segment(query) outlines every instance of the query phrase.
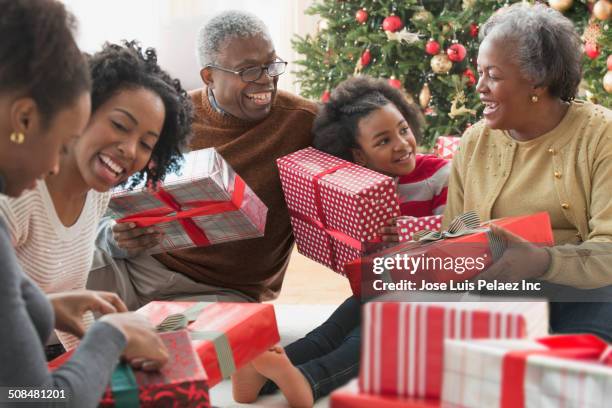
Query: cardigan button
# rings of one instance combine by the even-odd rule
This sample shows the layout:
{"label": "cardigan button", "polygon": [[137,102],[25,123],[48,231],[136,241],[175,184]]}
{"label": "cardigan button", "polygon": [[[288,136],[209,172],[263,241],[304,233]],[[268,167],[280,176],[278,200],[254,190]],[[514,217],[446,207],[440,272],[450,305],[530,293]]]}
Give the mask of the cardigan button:
{"label": "cardigan button", "polygon": [[561,178],[561,174],[562,175],[559,171],[555,171],[554,173],[554,177],[558,179]]}
{"label": "cardigan button", "polygon": [[548,154],[549,153],[554,155],[555,152],[553,148],[549,148],[548,150]]}
{"label": "cardigan button", "polygon": [[569,204],[564,202],[564,203],[561,204],[561,207],[564,209],[569,209],[570,207],[570,205]]}

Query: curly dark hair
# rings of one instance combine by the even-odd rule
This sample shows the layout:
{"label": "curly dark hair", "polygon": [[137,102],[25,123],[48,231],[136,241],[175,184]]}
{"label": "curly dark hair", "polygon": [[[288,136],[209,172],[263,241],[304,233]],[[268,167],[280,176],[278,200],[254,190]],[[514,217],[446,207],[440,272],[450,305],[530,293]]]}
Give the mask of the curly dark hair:
{"label": "curly dark hair", "polygon": [[411,103],[401,91],[391,86],[383,79],[374,79],[368,76],[356,76],[348,79],[339,84],[333,91],[328,102],[322,105],[314,122],[312,131],[314,135],[313,147],[348,161],[353,161],[351,149],[359,147],[357,142],[359,121],[373,111],[390,103],[396,106],[407,122],[418,142],[420,139],[423,120],[419,110]]}
{"label": "curly dark hair", "polygon": [[20,96],[31,97],[36,103],[40,113],[43,127],[47,126],[55,114],[72,105],[83,92],[89,91],[91,85],[89,72],[83,56],[76,44],[72,32],[76,25],[74,17],[68,13],[60,2],[53,0],[0,0],[0,92],[18,92]]}
{"label": "curly dark hair", "polygon": [[165,117],[162,130],[151,156],[152,166],[147,166],[142,170],[131,177],[128,182],[130,188],[140,184],[146,176],[147,182],[154,186],[165,178],[166,174],[174,172],[178,170],[182,161],[182,153],[191,136],[192,106],[190,97],[182,87],[178,79],[174,79],[158,65],[156,51],[152,48],[148,48],[144,51],[136,41],[125,41],[122,45],[106,43],[102,50],[89,57],[89,62],[93,84],[92,89],[92,112],[95,112],[98,108],[119,91],[127,89],[142,88],[152,91],[160,97],[165,107]]}

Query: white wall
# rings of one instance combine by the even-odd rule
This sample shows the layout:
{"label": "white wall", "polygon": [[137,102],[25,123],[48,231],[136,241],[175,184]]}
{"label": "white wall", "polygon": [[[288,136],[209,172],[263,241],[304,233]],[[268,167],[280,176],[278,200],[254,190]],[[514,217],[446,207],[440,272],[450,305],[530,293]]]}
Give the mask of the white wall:
{"label": "white wall", "polygon": [[[268,25],[279,56],[291,62],[298,58],[291,48],[290,40],[295,32],[301,35],[313,32],[318,18],[304,15],[304,11],[312,1],[308,0],[119,0],[63,0],[67,6],[77,17],[79,24],[77,38],[79,45],[83,50],[91,53],[97,51],[105,41],[117,42],[123,39],[138,39],[144,47],[152,46],[156,48],[160,65],[182,81],[184,88],[189,89],[200,87],[199,67],[195,55],[196,37],[200,26],[212,16],[223,10],[236,9],[249,11],[257,15]],[[294,92],[298,91],[292,74],[289,72],[280,77],[279,87]],[[296,69],[295,65],[289,64],[288,71]]]}

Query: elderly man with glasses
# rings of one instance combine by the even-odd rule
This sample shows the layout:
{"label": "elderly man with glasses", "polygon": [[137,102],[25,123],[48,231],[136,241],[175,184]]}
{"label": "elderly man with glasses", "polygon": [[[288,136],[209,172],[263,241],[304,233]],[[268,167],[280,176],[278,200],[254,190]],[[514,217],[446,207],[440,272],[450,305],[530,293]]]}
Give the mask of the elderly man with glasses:
{"label": "elderly man with glasses", "polygon": [[278,296],[293,245],[292,230],[275,163],[277,158],[310,145],[312,140],[310,131],[316,112],[315,104],[297,96],[277,89],[278,77],[285,72],[287,63],[277,55],[266,26],[259,18],[242,11],[228,11],[217,15],[201,28],[198,40],[198,55],[201,68],[200,74],[205,86],[191,93],[195,109],[192,149],[215,147],[269,208],[265,237],[200,248],[194,248],[152,256],[138,254],[157,243],[157,236],[139,228],[127,229],[125,225],[101,228],[98,244],[102,250],[97,251],[88,286],[117,291],[131,310],[155,299],[183,299],[213,301],[261,301],[273,299]]}

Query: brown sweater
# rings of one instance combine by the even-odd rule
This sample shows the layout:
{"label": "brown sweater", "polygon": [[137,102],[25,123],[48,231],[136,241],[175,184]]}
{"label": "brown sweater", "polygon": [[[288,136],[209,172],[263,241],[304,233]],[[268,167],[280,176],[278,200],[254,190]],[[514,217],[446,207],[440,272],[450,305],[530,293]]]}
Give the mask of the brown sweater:
{"label": "brown sweater", "polygon": [[238,290],[260,301],[269,300],[278,297],[293,244],[293,236],[287,209],[281,187],[275,159],[310,145],[312,141],[311,128],[317,109],[315,103],[282,91],[278,91],[269,115],[263,121],[256,123],[243,121],[228,114],[222,114],[211,108],[205,88],[191,92],[195,108],[194,137],[190,146],[193,150],[214,147],[255,192],[268,208],[268,215],[264,237],[221,244],[203,248],[193,248],[157,255],[156,259],[171,269],[184,274],[201,283]]}

